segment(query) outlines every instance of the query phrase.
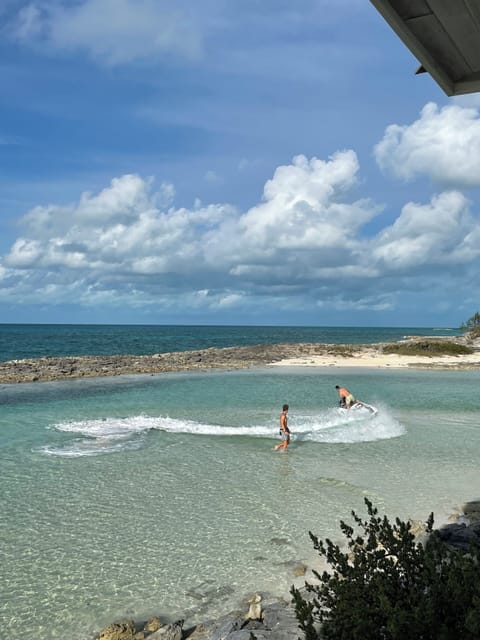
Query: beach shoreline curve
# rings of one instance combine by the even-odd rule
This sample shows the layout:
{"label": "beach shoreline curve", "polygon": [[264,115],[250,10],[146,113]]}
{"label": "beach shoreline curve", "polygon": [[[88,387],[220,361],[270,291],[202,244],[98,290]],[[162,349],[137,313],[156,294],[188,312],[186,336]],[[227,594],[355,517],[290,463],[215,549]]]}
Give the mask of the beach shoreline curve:
{"label": "beach shoreline curve", "polygon": [[[291,343],[213,348],[148,355],[72,356],[61,357],[53,356],[0,362],[0,384],[30,382],[140,374],[156,374],[186,371],[224,369],[234,370],[263,366],[373,368],[480,369],[480,340],[472,340],[460,335],[452,341],[458,344],[468,344],[472,353],[455,355],[423,354],[402,355],[384,352],[384,347],[395,343],[353,344]],[[418,339],[413,335],[410,340]]]}

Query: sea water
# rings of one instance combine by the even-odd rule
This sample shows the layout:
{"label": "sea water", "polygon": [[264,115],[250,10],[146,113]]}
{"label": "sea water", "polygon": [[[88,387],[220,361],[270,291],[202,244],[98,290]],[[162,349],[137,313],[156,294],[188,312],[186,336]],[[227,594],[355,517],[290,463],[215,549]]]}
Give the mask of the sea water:
{"label": "sea water", "polygon": [[291,342],[346,343],[357,344],[399,340],[408,335],[432,336],[439,335],[457,335],[461,332],[456,328],[354,327],[234,326],[147,325],[75,325],[27,324],[0,324],[0,362],[14,359],[53,356],[108,355],[121,354],[145,355],[210,348]]}
{"label": "sea water", "polygon": [[[425,521],[432,510],[438,523],[460,510],[463,503],[479,498],[480,428],[473,390],[480,381],[479,371],[457,371],[265,367],[246,371],[181,373],[0,386],[1,546],[0,615],[5,637],[33,636],[38,640],[84,640],[115,619],[145,619],[154,614],[173,619],[181,615],[191,625],[236,608],[242,596],[258,589],[285,596],[295,579],[294,568],[299,563],[317,562],[308,532],[342,542],[339,520],[349,521],[352,509],[365,516],[365,496],[386,515]],[[380,409],[375,417],[339,414],[335,384],[347,385],[358,397]],[[275,452],[281,406],[288,402],[292,443],[286,452]]]}

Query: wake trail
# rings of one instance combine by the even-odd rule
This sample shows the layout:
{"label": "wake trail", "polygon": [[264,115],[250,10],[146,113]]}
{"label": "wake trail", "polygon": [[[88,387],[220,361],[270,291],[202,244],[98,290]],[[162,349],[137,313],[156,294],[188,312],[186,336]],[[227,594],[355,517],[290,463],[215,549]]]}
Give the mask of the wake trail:
{"label": "wake trail", "polygon": [[[164,416],[135,415],[137,416],[111,417],[56,423],[49,429],[73,436],[68,442],[47,444],[39,449],[43,454],[67,457],[76,457],[105,454],[140,448],[146,445],[146,435],[152,431],[161,431],[173,434],[218,437],[243,436],[257,438],[271,438],[278,439],[279,435],[276,417],[264,424],[255,424],[236,426],[220,425]],[[289,420],[293,440],[332,443],[349,443],[371,441],[398,437],[404,434],[406,429],[387,410],[383,410],[377,415],[365,414],[343,413],[335,409],[328,409],[322,412],[297,414]]]}

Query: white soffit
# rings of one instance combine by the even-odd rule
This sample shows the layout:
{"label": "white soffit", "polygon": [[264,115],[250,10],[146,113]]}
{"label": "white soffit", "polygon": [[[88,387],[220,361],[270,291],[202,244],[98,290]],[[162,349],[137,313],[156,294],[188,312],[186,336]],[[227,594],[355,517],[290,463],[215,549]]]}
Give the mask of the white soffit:
{"label": "white soffit", "polygon": [[480,91],[480,0],[370,0],[386,21],[422,65],[417,72],[426,71],[432,76],[448,96],[470,93]]}

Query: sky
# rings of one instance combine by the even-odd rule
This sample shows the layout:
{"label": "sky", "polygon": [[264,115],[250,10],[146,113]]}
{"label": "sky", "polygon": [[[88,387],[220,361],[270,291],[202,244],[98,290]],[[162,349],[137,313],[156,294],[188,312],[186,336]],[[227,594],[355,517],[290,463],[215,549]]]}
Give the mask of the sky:
{"label": "sky", "polygon": [[449,99],[428,74],[415,75],[418,62],[367,0],[33,0],[2,0],[0,12],[0,323],[95,323],[457,327],[479,310],[480,274],[480,93]]}

